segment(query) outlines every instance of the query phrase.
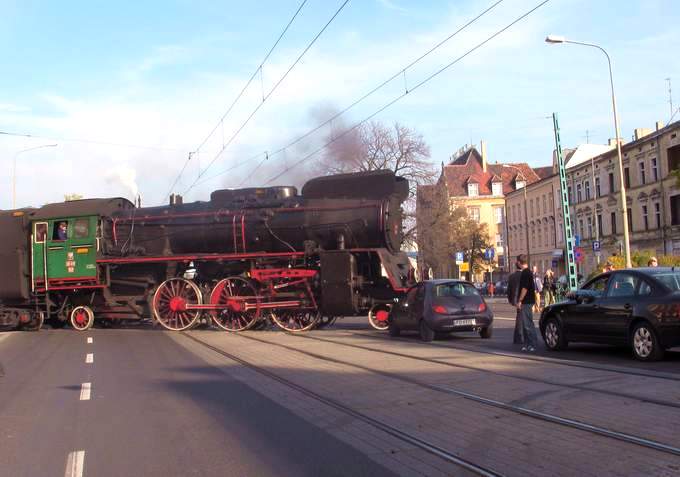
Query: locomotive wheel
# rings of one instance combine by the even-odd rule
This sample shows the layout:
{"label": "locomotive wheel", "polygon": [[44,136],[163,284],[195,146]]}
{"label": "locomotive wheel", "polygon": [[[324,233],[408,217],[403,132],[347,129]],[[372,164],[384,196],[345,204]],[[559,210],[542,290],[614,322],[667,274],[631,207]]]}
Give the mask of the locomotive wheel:
{"label": "locomotive wheel", "polygon": [[175,331],[180,331],[185,330],[193,326],[201,314],[200,310],[187,310],[187,305],[193,305],[202,303],[202,295],[200,290],[197,285],[190,281],[182,278],[171,278],[162,283],[155,292],[153,299],[152,308],[154,316],[159,323],[168,330]]}
{"label": "locomotive wheel", "polygon": [[40,330],[44,322],[44,313],[42,312],[31,313],[31,320],[26,324],[21,327],[22,330],[27,331],[36,331]]}
{"label": "locomotive wheel", "polygon": [[283,330],[295,333],[309,330],[316,326],[320,318],[320,313],[315,310],[283,309],[279,311],[271,313],[271,317],[275,324]]}
{"label": "locomotive wheel", "polygon": [[369,310],[368,319],[370,325],[375,329],[381,331],[387,330],[389,326],[388,320],[390,312],[389,306],[381,305],[376,305]]}
{"label": "locomotive wheel", "polygon": [[336,316],[321,316],[317,324],[316,329],[320,329],[332,326],[335,322],[336,322],[337,318]]}
{"label": "locomotive wheel", "polygon": [[94,323],[94,314],[90,307],[86,306],[77,306],[71,311],[70,316],[70,322],[72,326],[75,330],[81,331],[85,331],[92,327]]}
{"label": "locomotive wheel", "polygon": [[[241,277],[229,277],[218,282],[211,293],[210,298],[211,305],[223,305],[224,309],[214,310],[210,312],[213,322],[220,328],[226,331],[234,332],[247,330],[256,325],[260,319],[260,314],[259,299],[256,289],[250,281]],[[255,309],[246,310],[244,306],[248,297],[258,305]],[[233,297],[240,297],[244,300],[229,300]]]}

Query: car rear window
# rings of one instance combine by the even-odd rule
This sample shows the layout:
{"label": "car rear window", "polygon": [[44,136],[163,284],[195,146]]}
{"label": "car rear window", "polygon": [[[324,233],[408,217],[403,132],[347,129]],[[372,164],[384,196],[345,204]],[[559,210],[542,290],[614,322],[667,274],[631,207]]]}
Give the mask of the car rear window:
{"label": "car rear window", "polygon": [[478,290],[473,286],[466,283],[462,283],[453,282],[449,283],[440,284],[435,286],[435,296],[440,297],[453,297],[476,296],[480,296]]}
{"label": "car rear window", "polygon": [[680,290],[680,272],[670,272],[666,273],[657,273],[653,276],[660,281],[672,290],[676,291]]}

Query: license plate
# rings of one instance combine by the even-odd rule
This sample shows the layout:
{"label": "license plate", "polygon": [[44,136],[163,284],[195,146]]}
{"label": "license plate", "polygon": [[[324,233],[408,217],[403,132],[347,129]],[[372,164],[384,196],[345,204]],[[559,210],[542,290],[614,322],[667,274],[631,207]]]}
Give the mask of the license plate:
{"label": "license plate", "polygon": [[475,319],[465,319],[463,320],[454,320],[453,325],[456,326],[473,326],[477,323]]}

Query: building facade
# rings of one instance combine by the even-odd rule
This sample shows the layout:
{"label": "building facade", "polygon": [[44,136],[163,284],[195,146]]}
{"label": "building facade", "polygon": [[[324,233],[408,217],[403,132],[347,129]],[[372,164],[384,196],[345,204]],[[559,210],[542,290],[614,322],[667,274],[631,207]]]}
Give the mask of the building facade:
{"label": "building facade", "polygon": [[[489,235],[488,240],[494,249],[494,257],[479,274],[468,278],[479,281],[483,280],[486,272],[505,271],[507,261],[506,240],[507,242],[505,195],[512,191],[538,181],[540,178],[534,170],[525,163],[511,164],[488,164],[485,145],[482,141],[479,151],[476,147],[465,147],[451,158],[448,164],[442,164],[442,171],[438,181],[435,185],[419,187],[417,205],[418,229],[418,247],[423,260],[427,262],[428,252],[438,246],[437,241],[446,240],[446,237],[438,237],[428,229],[427,224],[432,223],[434,204],[439,200],[445,200],[449,211],[461,207],[465,208],[469,217],[479,224],[486,224]],[[453,256],[447,263],[439,263],[434,267],[433,275],[437,277],[453,277],[459,275]],[[423,267],[429,267],[427,263],[423,263]]]}

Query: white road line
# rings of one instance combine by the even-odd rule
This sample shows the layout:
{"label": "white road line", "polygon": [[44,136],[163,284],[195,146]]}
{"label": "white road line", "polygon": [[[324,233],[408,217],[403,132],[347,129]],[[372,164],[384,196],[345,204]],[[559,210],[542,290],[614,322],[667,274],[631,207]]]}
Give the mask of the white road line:
{"label": "white road line", "polygon": [[94,343],[93,342],[93,338],[92,337],[88,337],[87,339],[87,343],[90,344]]}
{"label": "white road line", "polygon": [[87,382],[88,383],[82,383],[81,387],[80,398],[81,401],[85,401],[90,400],[91,394],[91,383]]}
{"label": "white road line", "polygon": [[65,473],[65,477],[82,477],[83,475],[85,452],[83,449],[78,451],[74,451],[69,453],[67,459]]}
{"label": "white road line", "polygon": [[516,319],[515,318],[501,317],[494,316],[494,320],[514,321],[516,321]]}
{"label": "white road line", "polygon": [[94,354],[92,353],[88,353],[86,356],[85,363],[89,364],[93,363],[94,359]]}

